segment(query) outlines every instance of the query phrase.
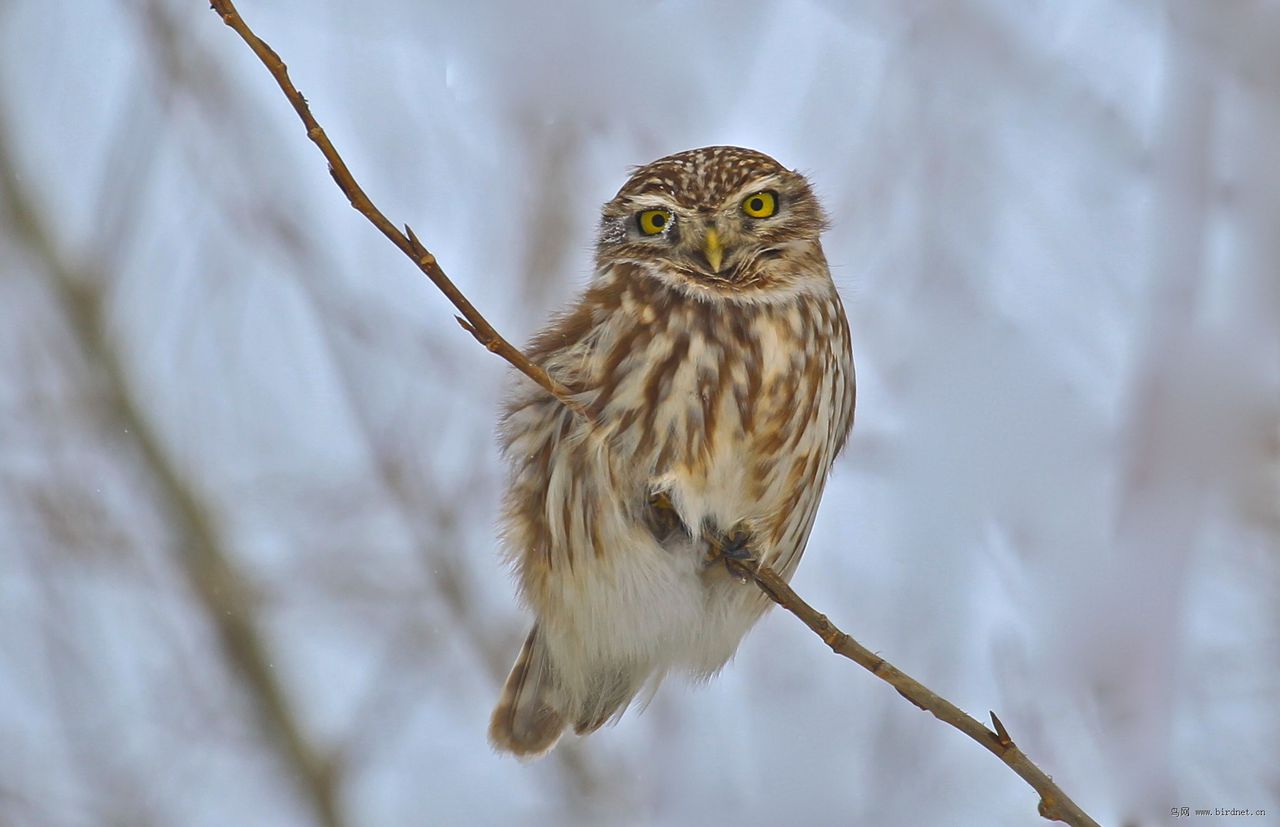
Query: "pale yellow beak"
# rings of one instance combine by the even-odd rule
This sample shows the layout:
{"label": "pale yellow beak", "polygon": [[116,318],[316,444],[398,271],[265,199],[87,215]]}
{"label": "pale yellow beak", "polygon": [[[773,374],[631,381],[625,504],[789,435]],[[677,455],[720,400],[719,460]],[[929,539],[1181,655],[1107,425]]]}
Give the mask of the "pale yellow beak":
{"label": "pale yellow beak", "polygon": [[703,251],[714,273],[719,273],[723,258],[723,248],[717,230],[713,228],[707,230],[704,238]]}

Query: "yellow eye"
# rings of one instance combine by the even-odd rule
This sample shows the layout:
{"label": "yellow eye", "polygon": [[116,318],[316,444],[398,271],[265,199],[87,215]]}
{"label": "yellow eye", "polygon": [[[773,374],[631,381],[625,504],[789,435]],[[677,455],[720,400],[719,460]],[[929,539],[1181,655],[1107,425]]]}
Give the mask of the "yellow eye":
{"label": "yellow eye", "polygon": [[742,209],[749,216],[755,218],[768,218],[775,214],[777,207],[777,201],[776,194],[771,191],[764,191],[750,195],[742,201]]}
{"label": "yellow eye", "polygon": [[653,209],[643,211],[637,215],[638,226],[642,234],[650,236],[660,234],[670,225],[673,217],[670,211],[662,209]]}

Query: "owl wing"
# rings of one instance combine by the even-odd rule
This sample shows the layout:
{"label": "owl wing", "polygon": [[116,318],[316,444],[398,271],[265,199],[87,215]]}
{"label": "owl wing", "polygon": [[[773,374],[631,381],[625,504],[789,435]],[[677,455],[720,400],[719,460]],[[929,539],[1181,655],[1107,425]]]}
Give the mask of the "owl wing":
{"label": "owl wing", "polygon": [[841,307],[835,327],[836,339],[818,362],[821,379],[813,383],[816,402],[808,419],[812,438],[806,441],[813,449],[812,454],[800,457],[793,466],[792,478],[788,480],[788,494],[771,527],[766,545],[771,551],[767,561],[787,580],[793,574],[805,549],[832,464],[844,447],[852,427],[856,400],[856,382],[847,320]]}

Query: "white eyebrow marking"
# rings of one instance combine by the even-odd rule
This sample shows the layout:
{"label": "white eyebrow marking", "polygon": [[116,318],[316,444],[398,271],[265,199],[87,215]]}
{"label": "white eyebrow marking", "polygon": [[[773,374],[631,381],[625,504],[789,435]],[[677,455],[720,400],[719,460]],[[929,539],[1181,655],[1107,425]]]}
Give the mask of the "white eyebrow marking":
{"label": "white eyebrow marking", "polygon": [[780,188],[783,182],[783,176],[779,174],[772,174],[767,176],[751,180],[731,193],[725,200],[726,204],[737,202],[749,195],[760,191]]}
{"label": "white eyebrow marking", "polygon": [[674,211],[678,206],[670,196],[660,192],[651,192],[634,195],[628,198],[628,203],[637,208],[660,208],[669,209]]}

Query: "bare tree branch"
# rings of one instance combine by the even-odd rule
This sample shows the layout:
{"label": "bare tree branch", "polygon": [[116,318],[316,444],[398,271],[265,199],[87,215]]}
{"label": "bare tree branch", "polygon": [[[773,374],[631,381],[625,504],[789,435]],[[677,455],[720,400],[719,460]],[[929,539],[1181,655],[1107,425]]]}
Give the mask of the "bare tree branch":
{"label": "bare tree branch", "polygon": [[287,67],[274,50],[251,31],[231,2],[213,0],[211,6],[249,46],[271,73],[306,127],[308,136],[329,162],[330,173],[353,207],[364,216],[384,235],[412,260],[463,315],[456,320],[485,347],[498,355],[550,393],[569,409],[586,417],[585,410],[575,398],[571,390],[550,376],[496,331],[446,275],[435,258],[419,240],[411,228],[406,224],[403,233],[376,207],[361,188],[311,112],[305,99],[289,79]]}
{"label": "bare tree branch", "polygon": [[[751,578],[769,598],[799,618],[837,653],[854,661],[885,681],[915,705],[969,736],[1002,760],[1040,795],[1039,812],[1043,817],[1078,827],[1098,827],[1096,823],[1014,745],[1002,723],[991,713],[994,732],[852,639],[800,598],[774,570],[759,562],[731,563],[740,574]],[[254,34],[230,0],[213,0],[211,7],[246,42],[276,80],[306,128],[308,136],[329,162],[330,173],[353,206],[416,263],[466,317],[457,319],[476,339],[540,385],[578,415],[590,418],[570,390],[555,380],[497,333],[443,272],[436,260],[407,226],[403,234],[377,209],[354,178],[288,76],[287,67],[272,48]]]}
{"label": "bare tree branch", "polygon": [[916,706],[962,732],[998,757],[1040,794],[1039,812],[1044,818],[1075,825],[1098,825],[1015,745],[1004,726],[994,712],[990,713],[995,732],[989,729],[954,705],[868,649],[842,631],[808,604],[770,567],[754,562],[744,564],[725,558],[727,563],[739,574],[750,578],[776,603],[797,617],[819,636],[834,652],[853,661],[893,687],[905,698]]}
{"label": "bare tree branch", "polygon": [[[391,323],[402,326],[409,322],[383,317],[369,321],[368,308],[329,295],[340,288],[326,256],[316,255],[316,242],[294,214],[272,203],[249,203],[235,197],[223,178],[194,160],[191,171],[202,176],[204,190],[224,207],[222,214],[236,220],[236,231],[260,236],[295,263],[299,285],[321,324],[319,342],[335,372],[345,408],[353,415],[355,437],[369,458],[378,483],[410,537],[420,564],[431,573],[436,595],[459,620],[458,626],[469,638],[469,647],[488,679],[500,685],[510,667],[510,640],[487,632],[476,616],[476,604],[459,563],[454,507],[471,499],[468,489],[475,483],[453,484],[449,502],[439,501],[439,491],[428,497],[414,492],[405,479],[400,457],[377,442],[375,424],[356,380],[359,375],[351,354],[344,352],[344,343],[362,326],[383,335]],[[166,93],[178,88],[204,111],[209,128],[218,123],[252,121],[255,113],[243,110],[246,99],[229,100],[229,86],[223,68],[182,32],[164,4],[148,0],[135,8],[160,76],[167,80]],[[348,734],[324,757],[338,773],[348,776],[385,734],[383,726],[371,725],[375,715],[385,725],[404,713],[403,705],[421,697],[415,689],[381,687],[370,691],[360,712],[353,714]],[[617,768],[586,760],[578,745],[567,744],[551,757],[563,772],[566,802],[589,807],[608,790],[607,781],[617,777]],[[384,662],[388,667],[418,653],[403,650],[417,644],[412,620],[394,638]],[[264,172],[242,155],[242,172],[251,178]],[[181,141],[184,150],[193,150],[194,140]],[[434,347],[424,355],[442,355],[445,351]]]}

